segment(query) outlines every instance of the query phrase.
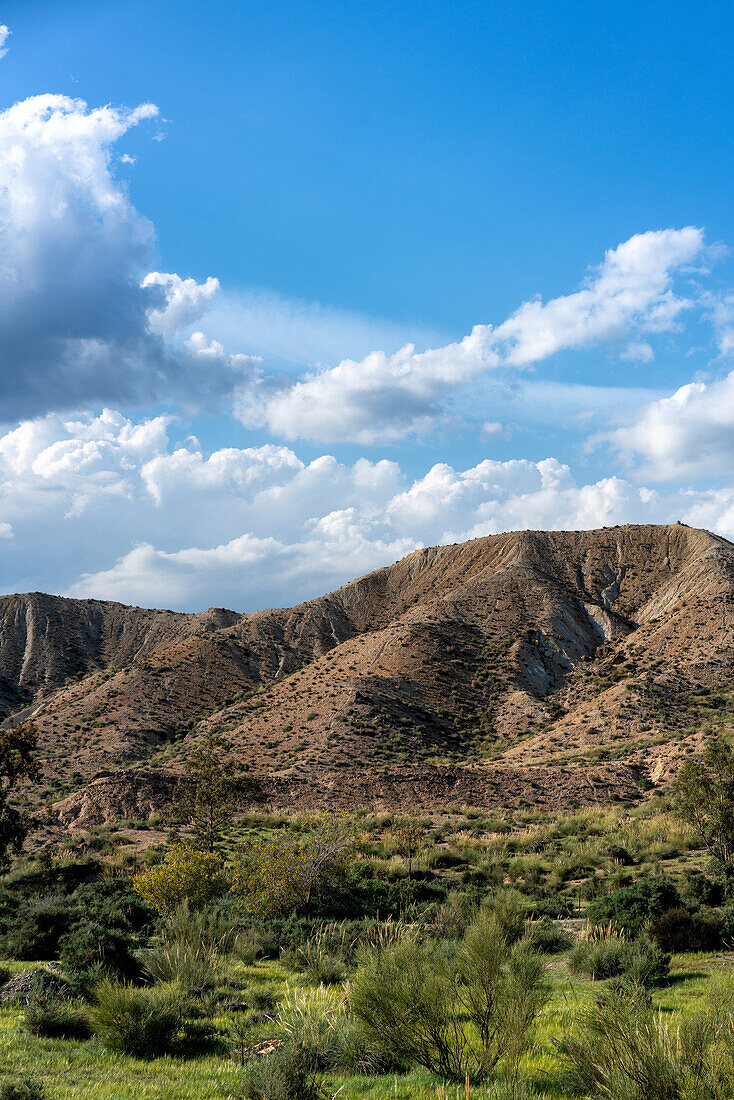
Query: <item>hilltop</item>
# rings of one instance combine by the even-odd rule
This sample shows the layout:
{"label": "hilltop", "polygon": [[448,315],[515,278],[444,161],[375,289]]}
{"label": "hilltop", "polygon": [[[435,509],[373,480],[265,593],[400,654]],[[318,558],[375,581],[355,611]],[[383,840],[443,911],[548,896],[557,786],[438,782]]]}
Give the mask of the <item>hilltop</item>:
{"label": "hilltop", "polygon": [[493,805],[575,805],[594,801],[638,799],[669,782],[687,753],[699,748],[708,732],[734,721],[734,545],[715,535],[679,525],[623,526],[585,532],[513,532],[420,551],[297,607],[242,614],[215,608],[195,616],[34,594],[0,597],[0,705],[9,722],[32,715],[39,729],[45,772],[44,798],[71,792],[59,809],[65,820],[101,820],[144,805],[147,813],[179,772],[192,743],[211,732],[225,736],[232,757],[259,777],[272,804]]}

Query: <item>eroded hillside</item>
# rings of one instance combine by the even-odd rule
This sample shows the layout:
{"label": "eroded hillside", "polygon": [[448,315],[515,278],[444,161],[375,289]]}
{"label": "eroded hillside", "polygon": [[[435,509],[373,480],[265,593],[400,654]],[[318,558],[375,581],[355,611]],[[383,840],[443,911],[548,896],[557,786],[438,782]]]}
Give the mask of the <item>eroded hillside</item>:
{"label": "eroded hillside", "polygon": [[391,802],[392,792],[425,804],[446,799],[450,788],[460,797],[494,803],[498,800],[578,801],[636,797],[671,778],[681,761],[711,730],[734,721],[734,546],[706,532],[676,525],[617,527],[588,532],[515,532],[418,552],[297,608],[243,615],[217,610],[190,616],[48,597],[6,597],[0,601],[0,655],[6,707],[29,704],[41,734],[47,797],[55,790],[79,787],[100,770],[144,767],[148,774],[177,774],[193,742],[211,732],[224,736],[232,756],[264,779],[275,802],[283,792],[304,804],[346,800]]}

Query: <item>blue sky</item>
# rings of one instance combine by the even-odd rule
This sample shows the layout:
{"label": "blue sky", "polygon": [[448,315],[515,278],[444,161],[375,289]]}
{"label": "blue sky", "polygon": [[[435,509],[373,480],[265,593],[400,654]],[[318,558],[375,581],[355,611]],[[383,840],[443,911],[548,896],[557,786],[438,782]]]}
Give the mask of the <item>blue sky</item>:
{"label": "blue sky", "polygon": [[10,0],[0,15],[7,29],[0,69],[0,567],[1,591],[39,589],[190,609],[214,604],[248,608],[306,598],[423,545],[518,527],[573,527],[679,519],[734,535],[734,267],[731,8],[717,4],[286,3]]}

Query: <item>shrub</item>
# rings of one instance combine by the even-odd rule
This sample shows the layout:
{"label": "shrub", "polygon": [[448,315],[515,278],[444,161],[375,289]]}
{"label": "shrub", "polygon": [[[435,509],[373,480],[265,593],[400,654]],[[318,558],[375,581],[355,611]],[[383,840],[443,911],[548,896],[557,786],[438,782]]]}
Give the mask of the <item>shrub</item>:
{"label": "shrub", "polygon": [[645,998],[629,994],[625,997],[613,996],[604,997],[582,1013],[579,1032],[555,1044],[566,1066],[566,1088],[574,1094],[614,1100],[732,1100],[734,1074],[734,1019],[732,1015],[731,996],[715,998],[712,1008],[701,1010],[679,1022],[669,1021],[649,1005]]}
{"label": "shrub", "polygon": [[534,950],[543,954],[554,954],[564,952],[572,946],[573,941],[560,925],[546,916],[532,925],[528,933],[528,941]]}
{"label": "shrub", "polygon": [[493,913],[480,912],[458,947],[447,950],[445,945],[407,940],[380,950],[364,951],[350,991],[350,1006],[374,1040],[398,1060],[413,1061],[446,1079],[482,1079],[491,1075],[502,1061],[513,1075],[523,1053],[531,1043],[535,1020],[547,997],[542,964],[524,942],[510,946]]}
{"label": "shrub", "polygon": [[361,1073],[366,1074],[383,1073],[402,1066],[370,1037],[357,1019],[347,1013],[344,996],[322,987],[293,993],[279,1005],[279,1020],[285,1043],[299,1051],[301,1057],[312,1071],[339,1074]]}
{"label": "shrub", "polygon": [[70,920],[69,908],[63,899],[49,898],[27,904],[20,911],[17,920],[5,937],[5,950],[10,957],[20,960],[51,960],[58,957],[59,942],[63,934],[68,931]]}
{"label": "shrub", "polygon": [[725,916],[722,911],[704,907],[693,913],[681,907],[668,911],[650,922],[650,933],[655,942],[665,951],[678,952],[715,950],[722,946],[725,930]]}
{"label": "shrub", "polygon": [[106,879],[101,881],[83,884],[74,891],[69,900],[75,918],[81,922],[93,921],[108,927],[146,938],[155,930],[158,919],[157,911],[146,903],[132,888],[128,880]]}
{"label": "shrub", "polygon": [[13,1079],[8,1079],[0,1083],[0,1100],[46,1100],[48,1094],[42,1084],[34,1078],[29,1076],[23,1076]]}
{"label": "shrub", "polygon": [[176,845],[167,852],[162,862],[136,875],[133,881],[133,888],[138,895],[163,915],[170,915],[184,902],[195,908],[203,905],[224,892],[228,885],[221,856],[214,852],[203,851],[183,845]]}
{"label": "shrub", "polygon": [[663,875],[643,877],[632,885],[620,888],[605,896],[596,898],[590,903],[587,911],[588,917],[592,924],[612,924],[617,928],[633,935],[642,932],[646,927],[651,918],[658,917],[668,910],[680,907],[680,896],[674,884]]}
{"label": "shrub", "polygon": [[175,987],[158,987],[154,989],[144,989],[104,980],[96,989],[96,1002],[91,1014],[92,1029],[104,1046],[110,1050],[146,1058],[172,1051],[176,1048],[176,1040],[184,1026],[187,1004],[180,990]]}
{"label": "shrub", "polygon": [[75,1039],[87,1039],[91,1033],[89,1021],[85,1014],[57,999],[37,996],[24,1012],[24,1025],[29,1034],[41,1037]]}
{"label": "shrub", "polygon": [[321,819],[309,834],[294,834],[285,830],[269,840],[251,839],[242,844],[237,854],[236,868],[231,889],[245,910],[263,918],[283,916],[308,909],[314,897],[334,880],[344,876],[348,857],[354,846],[354,837],[350,823],[338,817]]}
{"label": "shrub", "polygon": [[297,1047],[288,1042],[275,1047],[269,1055],[251,1058],[244,1066],[241,1079],[242,1085],[241,1097],[245,1100],[319,1100],[323,1095],[319,1086],[317,1073],[308,1064]]}
{"label": "shrub", "polygon": [[608,930],[590,928],[571,950],[568,961],[572,971],[582,973],[595,980],[601,980],[622,975],[644,987],[649,987],[666,976],[669,969],[670,957],[655,945],[641,938],[630,940],[626,936]]}
{"label": "shrub", "polygon": [[489,913],[493,914],[500,931],[509,944],[518,942],[523,936],[525,932],[526,921],[521,896],[516,890],[499,890],[490,901],[485,902],[485,907]]}
{"label": "shrub", "polygon": [[155,980],[161,982],[177,982],[188,991],[212,989],[222,978],[222,967],[219,959],[204,942],[192,943],[180,940],[173,940],[148,949],[140,958],[147,974]]}
{"label": "shrub", "polygon": [[138,980],[140,976],[140,965],[131,950],[128,937],[123,933],[96,923],[87,923],[76,927],[60,940],[60,961],[69,981],[77,992],[86,993],[96,982],[102,973],[114,978],[128,980]]}

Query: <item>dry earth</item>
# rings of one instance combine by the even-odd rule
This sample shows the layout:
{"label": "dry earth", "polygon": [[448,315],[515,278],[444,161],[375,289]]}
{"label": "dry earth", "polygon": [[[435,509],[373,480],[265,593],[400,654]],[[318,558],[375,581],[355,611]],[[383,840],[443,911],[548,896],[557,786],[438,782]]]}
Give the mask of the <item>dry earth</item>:
{"label": "dry earth", "polygon": [[191,745],[211,732],[222,737],[232,758],[261,778],[267,801],[276,806],[364,805],[433,807],[464,803],[487,806],[563,806],[640,797],[669,781],[688,752],[696,751],[710,731],[734,724],[734,546],[722,538],[678,524],[669,526],[623,526],[587,532],[515,532],[422,551],[298,607],[241,615],[221,609],[189,615],[38,595],[0,597],[0,703],[11,722],[32,716],[38,727],[46,775],[42,796],[82,787],[101,770],[105,775],[57,806],[67,823],[146,815],[165,797],[166,777],[179,775]]}

